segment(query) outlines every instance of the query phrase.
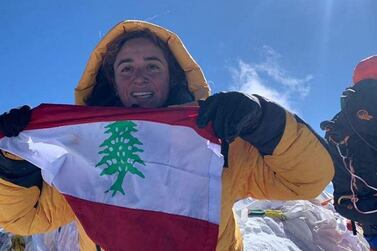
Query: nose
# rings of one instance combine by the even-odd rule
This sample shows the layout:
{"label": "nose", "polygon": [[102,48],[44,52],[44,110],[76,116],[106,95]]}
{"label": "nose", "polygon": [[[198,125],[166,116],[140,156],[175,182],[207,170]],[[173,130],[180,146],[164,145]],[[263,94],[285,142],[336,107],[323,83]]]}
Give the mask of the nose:
{"label": "nose", "polygon": [[136,70],[135,68],[134,74],[133,83],[137,85],[143,85],[147,83],[147,76],[145,70],[142,68],[137,68]]}

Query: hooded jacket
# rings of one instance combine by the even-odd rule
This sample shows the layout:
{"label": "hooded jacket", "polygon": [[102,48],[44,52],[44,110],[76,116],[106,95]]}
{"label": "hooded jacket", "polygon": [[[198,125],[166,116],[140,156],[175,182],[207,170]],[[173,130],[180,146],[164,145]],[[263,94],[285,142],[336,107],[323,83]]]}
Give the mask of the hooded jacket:
{"label": "hooded jacket", "polygon": [[[263,110],[262,120],[252,133],[246,137],[248,141],[238,138],[229,146],[228,167],[224,169],[222,179],[222,200],[220,226],[216,251],[243,250],[242,239],[233,214],[232,207],[237,200],[250,196],[257,199],[293,200],[300,199],[311,199],[318,195],[332,179],[334,173],[332,161],[327,151],[313,132],[300,120],[279,106],[258,96]],[[36,186],[27,187],[15,184],[0,178],[0,225],[10,232],[25,235],[47,232],[75,219],[74,214],[64,198],[55,189],[44,183],[41,190]],[[126,21],[117,25],[107,33],[94,50],[78,85],[75,90],[75,104],[83,105],[95,86],[97,73],[101,65],[107,44],[124,32],[136,30],[148,29],[165,41],[185,73],[189,88],[196,100],[208,98],[210,92],[207,82],[200,68],[188,52],[177,35],[159,26],[141,21]],[[97,250],[80,226],[81,250]]]}

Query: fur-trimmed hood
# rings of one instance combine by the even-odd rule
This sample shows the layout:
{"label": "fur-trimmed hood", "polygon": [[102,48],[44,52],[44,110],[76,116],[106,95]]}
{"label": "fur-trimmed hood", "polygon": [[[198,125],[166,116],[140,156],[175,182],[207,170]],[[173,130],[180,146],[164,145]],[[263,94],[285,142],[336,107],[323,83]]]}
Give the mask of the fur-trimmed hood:
{"label": "fur-trimmed hood", "polygon": [[209,96],[210,90],[203,73],[199,66],[191,56],[178,36],[172,32],[155,24],[137,20],[127,20],[118,24],[109,31],[101,40],[93,51],[81,78],[75,90],[75,103],[81,105],[85,104],[85,100],[91,93],[96,83],[96,77],[102,63],[104,55],[107,49],[107,45],[121,34],[132,31],[148,29],[154,33],[167,44],[173,54],[184,71],[188,82],[189,89],[193,94],[196,100],[203,99]]}

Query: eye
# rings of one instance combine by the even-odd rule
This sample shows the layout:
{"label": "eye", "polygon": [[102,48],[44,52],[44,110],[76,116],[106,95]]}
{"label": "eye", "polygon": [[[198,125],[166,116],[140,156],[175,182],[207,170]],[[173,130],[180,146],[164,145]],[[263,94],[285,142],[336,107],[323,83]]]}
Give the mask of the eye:
{"label": "eye", "polygon": [[148,70],[154,72],[160,71],[161,67],[157,64],[151,63],[153,64],[148,64],[147,67]]}
{"label": "eye", "polygon": [[126,73],[131,72],[133,69],[134,68],[130,65],[126,65],[121,68],[121,72]]}

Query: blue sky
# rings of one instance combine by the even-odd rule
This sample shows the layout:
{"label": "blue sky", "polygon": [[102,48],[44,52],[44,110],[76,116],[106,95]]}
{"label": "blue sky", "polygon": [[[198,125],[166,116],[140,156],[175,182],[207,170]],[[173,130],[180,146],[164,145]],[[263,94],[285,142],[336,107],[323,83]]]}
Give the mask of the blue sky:
{"label": "blue sky", "polygon": [[181,38],[192,55],[201,66],[214,92],[229,90],[240,90],[251,93],[259,93],[275,100],[304,118],[316,131],[320,132],[319,125],[321,121],[332,117],[339,109],[339,97],[343,89],[351,83],[352,71],[358,61],[370,55],[377,54],[377,0],[318,0],[314,1],[296,0],[278,1],[266,0],[212,1],[101,1],[97,0],[55,1],[40,0],[28,1],[21,0],[17,1],[3,0],[0,4],[0,77],[0,112],[25,104],[35,106],[41,103],[73,103],[73,90],[79,80],[91,51],[103,35],[115,24],[126,19],[139,19],[156,23],[177,33]]}

